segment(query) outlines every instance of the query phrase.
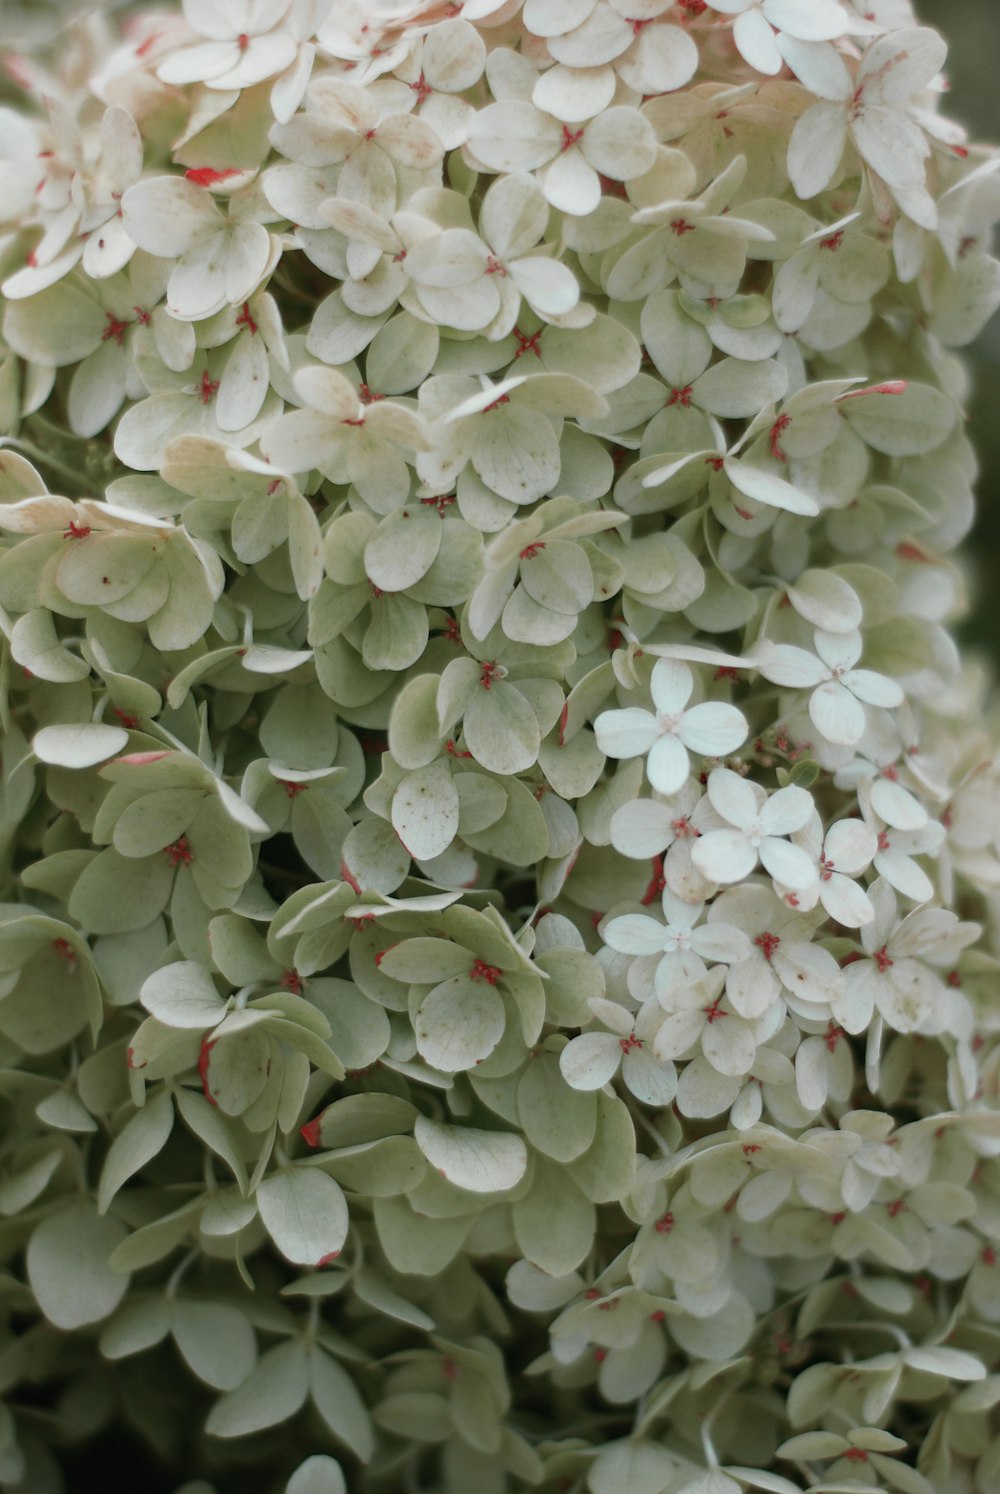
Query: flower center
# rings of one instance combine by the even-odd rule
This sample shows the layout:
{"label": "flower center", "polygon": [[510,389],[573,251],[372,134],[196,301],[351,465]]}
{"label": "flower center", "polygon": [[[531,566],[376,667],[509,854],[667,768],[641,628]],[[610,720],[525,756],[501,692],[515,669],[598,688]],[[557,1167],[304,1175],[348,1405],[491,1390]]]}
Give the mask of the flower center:
{"label": "flower center", "polygon": [[578,143],[582,139],[584,132],[583,128],[576,131],[571,131],[568,125],[563,124],[562,129],[562,136],[560,148],[560,153],[565,153]]}
{"label": "flower center", "polygon": [[887,946],[883,945],[873,956],[879,973],[884,974],[893,966],[894,962],[887,952]]}
{"label": "flower center", "polygon": [[770,932],[764,931],[754,939],[754,945],[760,949],[765,959],[770,963],[774,953],[781,943],[780,937]]}
{"label": "flower center", "polygon": [[491,986],[496,985],[501,973],[499,967],[491,966],[481,959],[476,959],[469,972],[470,978],[474,981],[478,982],[482,981]]}

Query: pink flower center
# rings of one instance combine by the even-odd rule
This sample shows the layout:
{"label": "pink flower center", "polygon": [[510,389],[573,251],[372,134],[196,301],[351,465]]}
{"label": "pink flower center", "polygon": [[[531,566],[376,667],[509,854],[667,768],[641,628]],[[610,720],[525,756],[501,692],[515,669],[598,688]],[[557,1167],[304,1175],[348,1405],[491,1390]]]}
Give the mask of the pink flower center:
{"label": "pink flower center", "polygon": [[491,986],[495,986],[501,974],[499,967],[492,966],[480,959],[475,959],[469,973],[471,979],[477,982],[481,981]]}
{"label": "pink flower center", "polygon": [[887,970],[893,966],[894,962],[887,952],[887,946],[883,945],[881,949],[874,954],[874,959],[879,973],[884,974]]}
{"label": "pink flower center", "polygon": [[189,865],[192,861],[193,856],[186,836],[182,835],[176,842],[164,848],[164,853],[170,865],[175,867],[181,864]]}
{"label": "pink flower center", "polygon": [[760,949],[765,959],[770,963],[774,953],[781,943],[780,937],[770,932],[763,932],[754,939],[754,945]]}

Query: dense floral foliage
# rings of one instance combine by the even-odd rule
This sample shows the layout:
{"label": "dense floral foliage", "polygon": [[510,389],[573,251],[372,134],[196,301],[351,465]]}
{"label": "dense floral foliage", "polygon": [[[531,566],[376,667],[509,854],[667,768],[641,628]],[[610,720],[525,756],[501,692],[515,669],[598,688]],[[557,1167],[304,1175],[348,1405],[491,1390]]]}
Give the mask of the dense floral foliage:
{"label": "dense floral foliage", "polygon": [[910,1494],[992,1494],[1000,1483],[1000,945],[1000,765],[979,679],[946,631],[964,603],[953,551],[970,526],[975,461],[961,426],[966,379],[957,356],[1000,303],[1000,268],[987,251],[1000,208],[1000,161],[937,111],[946,46],[896,0],[187,0],[181,6],[77,17],[57,43],[7,54],[8,104],[1,109],[0,590],[5,898],[0,908],[4,1308],[0,1486],[40,1494],[61,1490],[63,1454],[112,1426],[130,1426],[189,1491],[256,1490],[703,1494],[888,1489]]}

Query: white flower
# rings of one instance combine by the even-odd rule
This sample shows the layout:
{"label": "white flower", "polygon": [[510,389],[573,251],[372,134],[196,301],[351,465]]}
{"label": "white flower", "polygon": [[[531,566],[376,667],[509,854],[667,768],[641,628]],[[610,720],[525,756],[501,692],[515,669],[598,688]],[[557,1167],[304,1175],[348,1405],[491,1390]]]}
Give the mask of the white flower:
{"label": "white flower", "polygon": [[667,925],[647,915],[629,914],[610,919],[602,932],[605,942],[613,949],[630,955],[651,957],[653,990],[663,1005],[669,1010],[675,991],[705,976],[705,960],[729,964],[746,959],[752,952],[750,941],[741,930],[718,921],[698,926],[705,904],[684,902],[665,886],[660,900]]}
{"label": "white flower", "polygon": [[604,414],[607,402],[581,379],[565,374],[513,375],[494,385],[482,376],[477,380],[459,375],[434,376],[424,381],[420,391],[421,413],[432,427],[433,443],[418,459],[417,470],[429,493],[449,492],[469,462],[482,481],[497,495],[517,504],[533,503],[555,489],[562,468],[557,424],[564,415]]}
{"label": "white flower", "polygon": [[857,928],[871,921],[875,914],[863,887],[856,880],[870,864],[878,849],[878,836],[872,827],[862,820],[851,818],[840,820],[830,827],[824,839],[822,823],[817,813],[804,828],[792,837],[794,843],[802,846],[815,859],[819,880],[809,892],[796,894],[796,906],[805,909],[814,906],[817,897],[828,914],[844,927]]}
{"label": "white flower", "polygon": [[823,100],[798,118],[789,145],[788,168],[793,187],[801,198],[811,198],[826,189],[835,178],[848,137],[864,161],[896,196],[904,208],[926,227],[934,227],[935,209],[924,188],[925,159],[931,151],[923,129],[906,110],[908,103],[929,85],[942,68],[948,50],[937,33],[925,27],[888,34],[868,48],[853,79],[842,60],[828,48],[821,57],[807,59],[799,53],[795,68],[803,84]]}
{"label": "white flower", "polygon": [[408,56],[396,67],[392,78],[384,78],[373,85],[374,96],[387,95],[399,100],[400,113],[408,107],[433,129],[447,150],[454,149],[464,143],[475,107],[460,95],[473,88],[482,76],[487,54],[484,42],[478,31],[466,19],[454,17],[434,25],[421,37],[412,37]]}
{"label": "white flower", "polygon": [[[254,293],[267,272],[272,255],[272,238],[266,227],[255,218],[256,200],[235,195],[230,201],[229,214],[223,214],[206,185],[176,176],[159,176],[139,182],[125,193],[121,204],[125,229],[136,245],[152,254],[177,260],[167,286],[167,307],[180,320],[199,321],[213,315],[228,305],[241,305]],[[211,173],[221,179],[226,173]]]}
{"label": "white flower", "polygon": [[673,1063],[655,1058],[651,1052],[652,1040],[663,1016],[655,1003],[644,1008],[637,1016],[616,1003],[600,998],[593,998],[588,1002],[594,1014],[610,1031],[606,1032],[588,1031],[571,1040],[560,1054],[560,1069],[571,1088],[584,1091],[601,1088],[611,1080],[620,1066],[623,1080],[629,1090],[644,1103],[661,1107],[670,1104],[676,1091],[677,1079]]}
{"label": "white flower", "polygon": [[786,61],[795,66],[796,49],[783,45],[785,37],[808,42],[828,41],[844,34],[848,29],[848,20],[837,0],[712,0],[712,9],[723,14],[737,16],[732,33],[737,47],[748,64],[759,72],[769,75],[778,74]]}
{"label": "white flower", "polygon": [[426,450],[430,443],[426,428],[417,413],[408,406],[388,399],[366,404],[348,379],[336,370],[317,366],[302,368],[293,381],[307,408],[288,413],[269,425],[261,441],[262,452],[280,471],[305,472],[317,467],[337,482],[353,482],[363,497],[369,493],[377,501],[395,493],[398,502],[405,501],[411,481],[402,451]]}
{"label": "white flower", "polygon": [[489,105],[477,113],[468,133],[468,151],[489,171],[508,173],[541,170],[540,180],[546,199],[560,211],[580,216],[593,212],[601,200],[601,175],[620,182],[644,174],[655,162],[656,144],[651,127],[637,110],[623,105],[604,109],[598,117],[574,129],[526,101],[512,99]]}
{"label": "white flower", "polygon": [[397,208],[397,170],[419,170],[439,166],[443,153],[442,143],[429,125],[412,114],[396,112],[393,99],[381,106],[370,90],[326,76],[312,80],[308,96],[309,108],[271,130],[271,143],[288,159],[310,168],[338,166],[337,195],[360,202],[386,217]]}
{"label": "white flower", "polygon": [[795,891],[804,891],[815,883],[817,873],[807,853],[797,846],[791,846],[785,838],[804,826],[813,812],[813,800],[806,790],[790,785],[769,796],[764,789],[726,768],[715,768],[708,778],[707,795],[717,814],[733,829],[712,829],[703,834],[691,851],[694,864],[706,877],[719,884],[730,884],[748,877],[759,861],[776,881]]}
{"label": "white flower", "polygon": [[858,801],[865,819],[877,835],[877,843],[873,859],[876,870],[899,892],[916,902],[925,902],[934,896],[934,887],[929,877],[913,858],[926,853],[936,855],[944,844],[947,832],[938,821],[926,820],[921,828],[913,830],[890,828],[874,810],[871,791],[881,780],[863,780],[858,791]]}
{"label": "white flower", "polygon": [[832,744],[853,746],[865,732],[866,716],[862,702],[889,709],[902,705],[904,694],[898,683],[875,671],[854,668],[862,654],[863,642],[860,631],[833,633],[818,629],[814,633],[815,655],[794,645],[775,644],[760,657],[757,666],[763,677],[785,687],[812,689],[808,709],[813,725]]}
{"label": "white flower", "polygon": [[920,909],[898,924],[896,899],[888,882],[881,878],[871,887],[869,895],[875,911],[875,919],[861,930],[861,938],[866,957],[849,963],[844,971],[846,983],[844,994],[832,1003],[834,1018],[850,1033],[862,1032],[868,1027],[876,1010],[895,1031],[905,1033],[918,1031],[931,1012],[938,995],[944,995],[940,981],[918,956],[926,948],[923,924],[919,921]]}
{"label": "white flower", "polygon": [[654,1054],[661,1060],[688,1057],[700,1050],[712,1068],[725,1075],[740,1076],[749,1073],[753,1066],[757,1044],[755,1024],[740,1017],[722,993],[727,973],[723,966],[716,966],[700,980],[673,995],[675,1008],[658,1029],[654,1042]]}
{"label": "white flower", "polygon": [[528,0],[524,13],[525,25],[537,35],[546,37],[549,53],[567,68],[596,69],[612,64],[625,86],[644,96],[677,90],[690,80],[698,67],[698,49],[692,38],[677,27],[660,21],[673,5],[673,0],[573,0],[568,4],[553,4],[551,0]]}
{"label": "white flower", "polygon": [[183,0],[184,13],[191,30],[207,40],[172,51],[156,69],[162,81],[175,85],[202,82],[215,89],[238,89],[252,86],[282,71],[292,63],[296,54],[296,43],[284,24],[291,0]]}
{"label": "white flower", "polygon": [[810,939],[818,921],[816,915],[808,916],[776,897],[769,888],[751,884],[724,892],[713,902],[709,915],[709,925],[718,920],[743,932],[751,946],[745,959],[731,965],[727,978],[727,995],[736,1012],[750,1020],[763,1016],[782,994],[788,1007],[810,1020],[818,1018],[843,986],[843,977],[831,953]]}
{"label": "white flower", "polygon": [[685,709],[695,685],[691,669],[679,660],[659,659],[653,670],[649,684],[656,715],[637,706],[604,712],[595,720],[595,732],[599,749],[615,759],[647,755],[646,772],[652,787],[666,796],[678,792],[690,772],[689,750],[706,757],[722,757],[737,750],[747,738],[748,724],[740,711],[724,702],[708,701]]}

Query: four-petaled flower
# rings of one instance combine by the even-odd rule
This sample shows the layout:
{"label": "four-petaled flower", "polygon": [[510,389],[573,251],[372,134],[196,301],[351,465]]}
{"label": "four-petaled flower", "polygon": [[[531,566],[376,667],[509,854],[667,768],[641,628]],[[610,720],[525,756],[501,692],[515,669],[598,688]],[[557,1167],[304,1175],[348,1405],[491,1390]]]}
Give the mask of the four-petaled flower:
{"label": "four-petaled flower", "polygon": [[649,782],[658,792],[669,795],[680,790],[690,770],[689,750],[705,757],[722,757],[736,751],[747,738],[748,724],[740,711],[725,702],[708,701],[686,708],[695,685],[690,667],[678,660],[660,659],[651,671],[650,690],[656,714],[636,706],[603,712],[594,722],[598,746],[607,756],[626,759],[642,755],[647,757],[646,769]]}

